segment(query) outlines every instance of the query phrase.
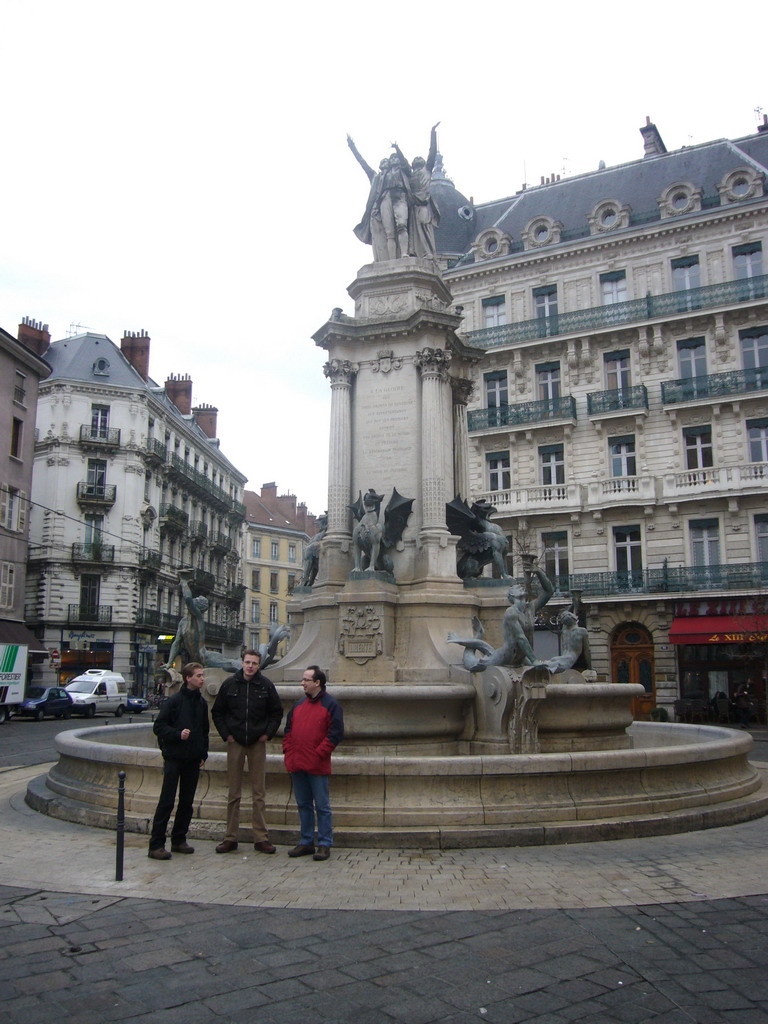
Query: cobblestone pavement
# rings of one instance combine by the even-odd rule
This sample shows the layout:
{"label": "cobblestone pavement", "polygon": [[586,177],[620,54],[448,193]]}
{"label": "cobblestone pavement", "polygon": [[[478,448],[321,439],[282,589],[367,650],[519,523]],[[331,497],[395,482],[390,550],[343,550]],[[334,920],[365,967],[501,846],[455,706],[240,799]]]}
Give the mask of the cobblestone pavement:
{"label": "cobblestone pavement", "polygon": [[463,1021],[614,1024],[652,1021],[659,1024],[765,1024],[768,1019],[768,819],[699,833],[571,846],[459,851],[334,850],[330,862],[261,855],[242,844],[236,855],[216,856],[211,842],[196,842],[196,855],[159,863],[146,858],[146,837],[126,836],[125,881],[114,882],[114,835],[39,816],[22,802],[27,782],[45,769],[40,766],[0,771],[0,969],[2,975],[1,1024],[84,1024],[107,1021],[195,1024],[208,1022],[404,1024],[456,1024]]}

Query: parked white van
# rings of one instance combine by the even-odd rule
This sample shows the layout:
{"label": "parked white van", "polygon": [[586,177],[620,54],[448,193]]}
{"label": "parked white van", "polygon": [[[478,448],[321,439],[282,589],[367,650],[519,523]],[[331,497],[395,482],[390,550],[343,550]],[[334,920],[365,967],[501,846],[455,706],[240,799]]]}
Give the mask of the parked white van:
{"label": "parked white van", "polygon": [[87,717],[93,718],[97,712],[104,713],[112,713],[117,717],[122,716],[126,709],[127,685],[123,676],[118,673],[102,669],[90,669],[71,680],[66,689],[73,701],[72,712]]}

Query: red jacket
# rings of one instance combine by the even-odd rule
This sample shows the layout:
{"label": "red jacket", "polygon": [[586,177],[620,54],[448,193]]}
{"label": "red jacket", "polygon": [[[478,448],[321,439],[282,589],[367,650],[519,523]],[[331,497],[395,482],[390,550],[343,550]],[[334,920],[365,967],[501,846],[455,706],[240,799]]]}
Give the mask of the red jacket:
{"label": "red jacket", "polygon": [[342,709],[338,702],[322,690],[314,699],[305,696],[289,712],[285,728],[283,743],[286,771],[291,772],[304,771],[310,774],[323,775],[331,774],[331,754],[343,737],[344,729]]}

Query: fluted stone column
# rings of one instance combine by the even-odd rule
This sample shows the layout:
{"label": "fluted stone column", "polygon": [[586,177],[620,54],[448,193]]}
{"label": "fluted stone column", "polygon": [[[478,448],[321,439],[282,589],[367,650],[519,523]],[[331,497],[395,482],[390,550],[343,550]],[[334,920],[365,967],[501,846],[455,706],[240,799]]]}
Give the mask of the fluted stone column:
{"label": "fluted stone column", "polygon": [[474,382],[466,378],[452,378],[451,382],[453,397],[454,459],[454,492],[466,500],[469,494],[469,454],[467,420],[467,405],[474,388]]}
{"label": "fluted stone column", "polygon": [[425,578],[443,577],[450,573],[452,553],[448,551],[449,533],[447,529],[445,507],[447,498],[446,483],[453,479],[453,467],[445,443],[444,433],[446,421],[446,386],[452,353],[438,348],[423,348],[415,353],[414,362],[421,374],[421,488],[422,522],[419,536],[421,571],[417,574]]}
{"label": "fluted stone column", "polygon": [[319,573],[319,582],[345,578],[348,568],[345,561],[336,556],[348,551],[351,538],[349,505],[350,498],[352,454],[351,419],[351,398],[352,382],[359,366],[349,360],[331,359],[324,366],[323,370],[331,385],[330,437],[329,444],[328,529],[324,541]]}

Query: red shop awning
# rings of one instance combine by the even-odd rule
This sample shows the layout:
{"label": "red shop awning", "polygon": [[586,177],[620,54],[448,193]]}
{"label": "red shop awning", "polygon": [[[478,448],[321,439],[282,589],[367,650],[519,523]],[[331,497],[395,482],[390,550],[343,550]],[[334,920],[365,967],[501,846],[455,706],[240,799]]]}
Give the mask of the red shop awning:
{"label": "red shop awning", "polygon": [[746,643],[768,641],[768,615],[745,615],[730,616],[675,617],[670,630],[670,642],[678,644]]}

